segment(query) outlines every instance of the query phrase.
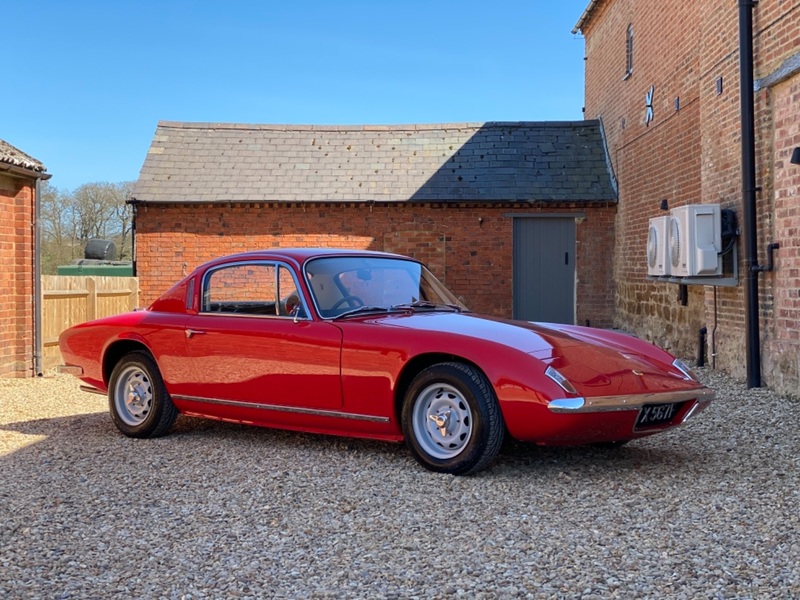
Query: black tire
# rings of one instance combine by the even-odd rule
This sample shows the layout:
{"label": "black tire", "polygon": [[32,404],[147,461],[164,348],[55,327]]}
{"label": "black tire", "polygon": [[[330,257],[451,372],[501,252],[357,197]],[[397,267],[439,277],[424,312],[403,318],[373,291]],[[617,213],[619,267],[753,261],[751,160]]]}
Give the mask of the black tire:
{"label": "black tire", "polygon": [[498,453],[503,442],[505,427],[497,399],[490,383],[478,369],[462,363],[453,362],[433,365],[416,376],[406,394],[401,413],[402,427],[406,443],[416,460],[428,470],[456,475],[474,474],[488,466]]}
{"label": "black tire", "polygon": [[178,412],[165,388],[159,369],[150,355],[140,350],[123,356],[115,366],[110,379],[108,393],[110,411],[113,422],[120,431],[128,437],[139,438],[150,438],[162,436],[167,433],[177,418]]}

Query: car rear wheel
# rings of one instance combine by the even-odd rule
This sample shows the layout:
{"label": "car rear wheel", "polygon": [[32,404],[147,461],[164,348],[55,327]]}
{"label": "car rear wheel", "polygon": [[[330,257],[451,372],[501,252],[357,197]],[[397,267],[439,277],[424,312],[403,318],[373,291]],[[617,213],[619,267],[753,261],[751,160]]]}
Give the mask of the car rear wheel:
{"label": "car rear wheel", "polygon": [[146,353],[137,351],[125,355],[116,365],[111,376],[109,388],[109,405],[113,422],[120,431],[129,437],[140,438],[157,437],[166,434],[177,417],[178,412],[167,392],[155,361]]}
{"label": "car rear wheel", "polygon": [[497,400],[491,385],[483,374],[475,368],[466,364],[453,362],[434,365],[421,372],[412,382],[406,395],[402,410],[402,426],[407,445],[418,462],[432,471],[461,475],[476,473],[484,468],[494,459],[502,445],[505,429]]}

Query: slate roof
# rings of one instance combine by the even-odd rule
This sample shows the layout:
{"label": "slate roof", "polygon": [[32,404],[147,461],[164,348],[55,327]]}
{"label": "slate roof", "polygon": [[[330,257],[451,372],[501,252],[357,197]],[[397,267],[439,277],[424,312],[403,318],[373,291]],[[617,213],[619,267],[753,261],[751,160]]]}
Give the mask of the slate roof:
{"label": "slate roof", "polygon": [[0,163],[3,163],[37,172],[42,172],[46,171],[46,167],[39,161],[23,152],[1,139],[0,140]]}
{"label": "slate roof", "polygon": [[616,202],[616,198],[598,121],[571,122],[500,122],[422,125],[362,126],[262,125],[160,122],[132,194],[134,201],[150,203],[273,202],[513,202]]}

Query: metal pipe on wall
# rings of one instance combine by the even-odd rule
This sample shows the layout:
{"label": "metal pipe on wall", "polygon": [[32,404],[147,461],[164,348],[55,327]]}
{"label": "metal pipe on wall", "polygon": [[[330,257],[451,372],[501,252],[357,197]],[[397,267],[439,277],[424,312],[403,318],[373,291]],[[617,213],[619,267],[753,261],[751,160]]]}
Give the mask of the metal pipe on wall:
{"label": "metal pipe on wall", "polygon": [[43,302],[42,295],[42,287],[41,248],[42,238],[41,215],[41,182],[51,179],[52,175],[45,173],[39,173],[35,181],[34,214],[34,221],[33,225],[34,233],[34,334],[34,376],[43,376],[43,338],[42,333],[43,315],[42,306]]}
{"label": "metal pipe on wall", "polygon": [[34,213],[34,283],[34,376],[43,376],[43,352],[42,329],[43,316],[42,305],[42,288],[41,279],[42,275],[41,260],[41,178],[37,178],[35,182]]}
{"label": "metal pipe on wall", "polygon": [[755,161],[753,47],[753,9],[759,0],[740,0],[739,5],[740,98],[741,102],[741,132],[743,225],[744,237],[744,266],[747,388],[761,387],[761,370],[757,257],[756,180]]}
{"label": "metal pipe on wall", "polygon": [[138,201],[132,197],[126,200],[126,204],[130,205],[132,210],[131,233],[131,251],[132,273],[134,277],[138,277],[137,268],[137,215]]}
{"label": "metal pipe on wall", "polygon": [[41,200],[41,182],[51,179],[52,175],[46,173],[42,173],[37,177],[35,186],[34,213],[35,222],[34,227],[34,351],[34,376],[43,376],[43,338],[42,334],[43,314],[42,308],[43,302],[41,257],[42,253]]}

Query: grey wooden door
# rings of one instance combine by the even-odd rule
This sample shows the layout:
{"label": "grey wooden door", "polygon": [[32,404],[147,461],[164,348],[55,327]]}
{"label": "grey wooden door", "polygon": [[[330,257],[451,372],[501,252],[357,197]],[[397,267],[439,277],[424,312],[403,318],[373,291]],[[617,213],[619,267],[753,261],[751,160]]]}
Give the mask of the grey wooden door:
{"label": "grey wooden door", "polygon": [[575,220],[571,218],[515,218],[513,234],[513,315],[515,319],[563,323],[575,323],[575,249],[576,245]]}

